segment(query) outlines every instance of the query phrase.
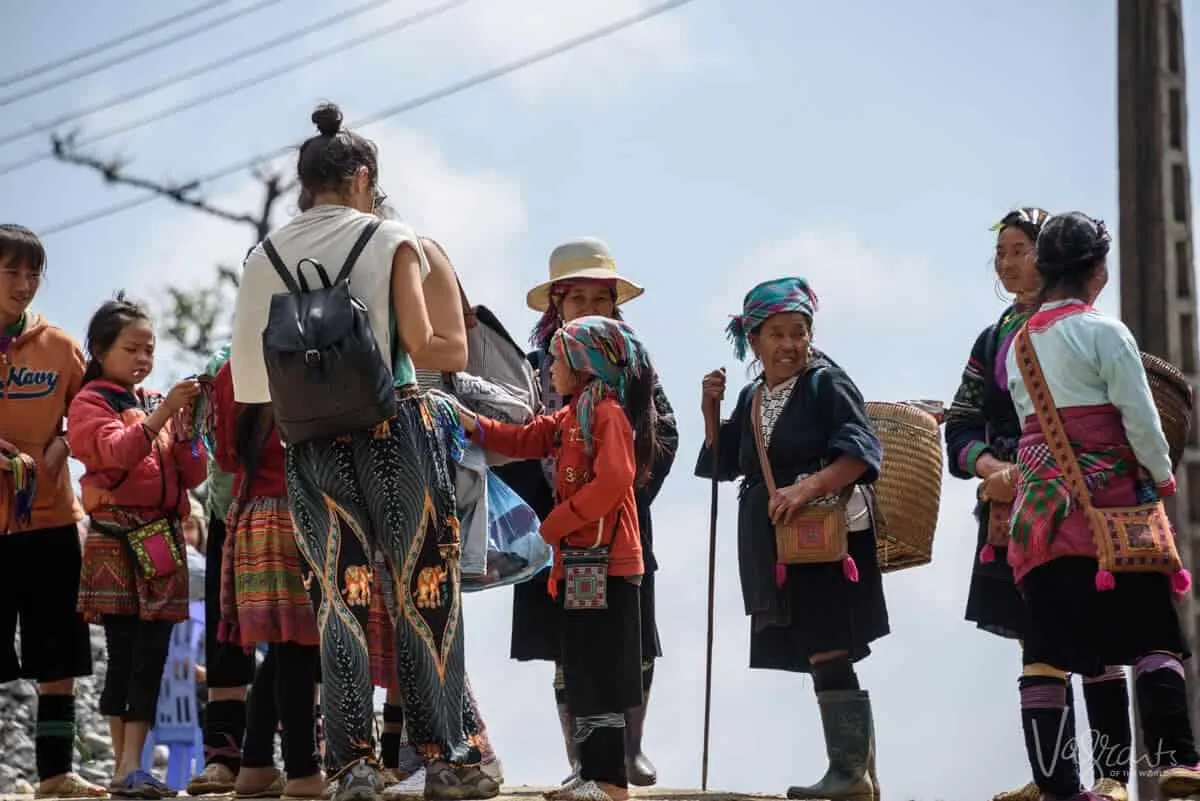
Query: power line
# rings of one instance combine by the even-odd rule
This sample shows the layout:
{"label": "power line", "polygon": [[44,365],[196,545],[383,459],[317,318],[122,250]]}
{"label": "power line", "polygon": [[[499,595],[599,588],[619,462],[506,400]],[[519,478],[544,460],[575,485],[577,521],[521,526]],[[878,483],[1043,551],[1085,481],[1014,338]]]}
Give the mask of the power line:
{"label": "power line", "polygon": [[[350,49],[438,16],[468,3],[473,0],[448,0],[441,4],[401,19],[363,35],[359,35],[237,83],[225,86],[146,116],[81,139],[72,144],[76,147],[87,146],[143,127],[241,91],[251,88],[290,72],[306,67],[317,61],[341,54]],[[39,163],[54,157],[53,148],[39,154],[0,166],[0,177]],[[373,0],[366,5],[379,5],[393,0]],[[0,139],[1,145],[12,139]]]}
{"label": "power line", "polygon": [[210,0],[210,1],[172,16],[133,30],[115,38],[86,48],[68,56],[61,57],[4,77],[0,79],[0,88],[6,88],[14,84],[107,50],[147,34],[229,2],[229,0]]}
{"label": "power line", "polygon": [[260,0],[255,3],[222,16],[196,27],[185,30],[166,38],[101,62],[97,64],[71,72],[52,80],[0,98],[0,107],[40,94],[96,72],[125,62],[145,54],[195,36],[279,2],[281,0]]}
{"label": "power line", "polygon": [[[348,127],[359,129],[495,80],[584,45],[603,38],[689,3],[694,0],[668,0],[635,14],[597,28],[501,66],[483,72],[443,88],[409,100],[357,121]],[[161,193],[153,193],[81,215],[42,229],[38,235],[45,237],[147,204],[161,197]],[[180,184],[190,189],[252,168],[262,163],[290,152],[295,146],[289,145],[259,154],[249,159],[231,164]]]}
{"label": "power line", "polygon": [[285,44],[389,3],[395,0],[368,0],[368,2],[294,30],[270,40],[256,43],[249,47],[108,100],[89,107],[83,108],[44,122],[37,123],[27,129],[0,135],[0,145],[8,144],[29,136],[47,132],[65,124],[132,101],[177,84]]}

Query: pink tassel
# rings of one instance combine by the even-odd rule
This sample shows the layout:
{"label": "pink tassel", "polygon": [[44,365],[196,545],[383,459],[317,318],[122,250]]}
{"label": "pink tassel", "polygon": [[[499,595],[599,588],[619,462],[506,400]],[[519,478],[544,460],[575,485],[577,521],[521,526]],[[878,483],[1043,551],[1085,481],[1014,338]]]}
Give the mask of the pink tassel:
{"label": "pink tassel", "polygon": [[859,581],[859,573],[856,563],[852,557],[848,555],[842,560],[844,576],[851,582],[856,583]]}
{"label": "pink tassel", "polygon": [[1097,591],[1111,591],[1115,589],[1115,577],[1112,572],[1105,570],[1099,570],[1096,575],[1095,584]]}
{"label": "pink tassel", "polygon": [[1171,580],[1173,589],[1176,594],[1181,595],[1186,594],[1191,587],[1192,581],[1190,571],[1184,568],[1182,568],[1172,574]]}
{"label": "pink tassel", "polygon": [[786,582],[787,574],[786,566],[782,564],[777,564],[775,567],[775,581],[777,588],[782,588]]}
{"label": "pink tassel", "polygon": [[990,544],[985,544],[983,548],[981,549],[978,560],[980,564],[988,564],[995,561],[996,555],[993,546]]}

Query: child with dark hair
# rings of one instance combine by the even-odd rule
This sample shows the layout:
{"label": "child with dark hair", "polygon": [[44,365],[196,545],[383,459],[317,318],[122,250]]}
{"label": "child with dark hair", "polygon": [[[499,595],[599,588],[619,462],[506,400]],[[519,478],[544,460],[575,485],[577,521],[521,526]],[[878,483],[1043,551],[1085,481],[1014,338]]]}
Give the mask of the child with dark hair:
{"label": "child with dark hair", "polygon": [[[234,402],[230,362],[218,371],[213,388],[216,457],[221,468],[236,474],[222,563],[220,632],[222,641],[246,648],[268,644],[267,660],[274,660],[273,687],[256,686],[250,697],[244,748],[235,791],[242,796],[258,796],[269,790],[300,798],[317,797],[326,789],[315,744],[314,694],[320,671],[319,635],[289,508],[284,467],[285,455],[270,405],[244,405]],[[274,764],[273,741],[277,721],[282,724],[286,781]]]}
{"label": "child with dark hair", "polygon": [[[72,489],[67,464],[69,449],[64,433],[64,417],[83,380],[84,360],[79,344],[69,335],[29,309],[45,274],[46,258],[41,241],[22,225],[0,225],[0,563],[6,571],[0,601],[0,684],[22,678],[37,682],[38,695],[35,749],[39,797],[92,798],[105,792],[72,772],[76,717],[74,679],[93,673],[88,627],[76,610],[81,552],[76,526],[83,514]],[[21,630],[20,655],[15,646],[18,622]]]}
{"label": "child with dark hair", "polygon": [[189,583],[181,521],[191,511],[188,491],[205,481],[207,456],[202,443],[182,440],[176,419],[188,410],[201,389],[195,379],[180,380],[166,397],[140,387],[154,367],[155,334],[147,310],[125,299],[123,293],[102,305],[88,325],[84,386],[72,402],[68,414],[68,438],[73,453],[86,469],[81,481],[84,508],[91,518],[80,575],[79,610],[87,620],[104,626],[109,660],[99,711],[108,717],[117,764],[111,790],[115,797],[153,799],[175,796],[175,792],[139,767],[146,738],[156,719],[159,690],[173,626],[189,617]]}
{"label": "child with dark hair", "polygon": [[565,324],[552,335],[548,348],[555,392],[572,399],[564,408],[523,425],[504,424],[461,410],[464,428],[487,450],[522,460],[554,456],[557,506],[542,521],[541,534],[556,549],[550,591],[563,607],[560,646],[566,705],[574,722],[572,738],[578,749],[580,774],[550,796],[563,801],[620,801],[629,795],[625,749],[625,711],[642,703],[641,639],[638,585],[644,572],[634,489],[648,481],[657,448],[653,394],[655,374],[644,348],[628,324],[602,316],[584,316]]}

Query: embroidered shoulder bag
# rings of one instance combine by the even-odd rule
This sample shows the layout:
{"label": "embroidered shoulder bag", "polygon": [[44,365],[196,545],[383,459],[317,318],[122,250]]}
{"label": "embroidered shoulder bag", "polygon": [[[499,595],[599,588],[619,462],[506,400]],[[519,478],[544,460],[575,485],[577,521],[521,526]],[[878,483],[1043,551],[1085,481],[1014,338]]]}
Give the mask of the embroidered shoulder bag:
{"label": "embroidered shoulder bag", "polygon": [[1051,454],[1074,500],[1084,512],[1095,543],[1099,567],[1096,579],[1097,590],[1110,590],[1115,588],[1115,572],[1159,572],[1172,575],[1173,584],[1178,591],[1179,582],[1188,583],[1188,574],[1184,570],[1176,547],[1174,531],[1161,500],[1135,506],[1099,508],[1093,505],[1091,495],[1046,382],[1039,360],[1031,344],[1027,326],[1017,333],[1013,344],[1017,362]]}
{"label": "embroidered shoulder bag", "polygon": [[[92,526],[104,534],[124,539],[128,545],[139,570],[146,581],[160,579],[171,575],[186,565],[186,554],[180,542],[178,517],[174,510],[178,505],[182,484],[177,489],[176,506],[164,515],[145,523],[137,523],[120,532],[108,530],[93,519]],[[159,442],[155,441],[152,445],[160,465],[161,496],[160,503],[166,500],[166,484],[165,473],[167,462],[163,455]],[[116,490],[127,478],[127,473],[121,476],[109,490]]]}
{"label": "embroidered shoulder bag", "polygon": [[[808,564],[846,561],[848,557],[848,531],[846,505],[853,491],[853,485],[842,490],[835,503],[811,504],[796,512],[787,523],[774,525],[778,564]],[[763,437],[761,407],[763,391],[761,385],[754,393],[751,412],[751,425],[761,468],[769,499],[777,490]]]}

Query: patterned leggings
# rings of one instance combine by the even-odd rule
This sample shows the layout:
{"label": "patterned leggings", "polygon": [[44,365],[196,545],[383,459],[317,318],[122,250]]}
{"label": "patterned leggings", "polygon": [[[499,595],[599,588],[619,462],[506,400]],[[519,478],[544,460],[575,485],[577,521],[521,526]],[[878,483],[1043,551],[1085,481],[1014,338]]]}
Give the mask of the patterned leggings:
{"label": "patterned leggings", "polygon": [[396,665],[405,693],[405,717],[411,735],[427,761],[444,761],[455,765],[479,763],[479,750],[468,743],[464,733],[465,666],[458,566],[458,532],[447,438],[435,420],[436,409],[426,397],[408,394],[398,398],[397,416],[378,430],[330,440],[311,441],[287,448],[287,482],[298,542],[323,590],[318,622],[321,634],[322,702],[328,763],[334,772],[373,755],[373,691],[366,634],[371,588],[371,565],[364,555],[381,549],[397,582]]}

